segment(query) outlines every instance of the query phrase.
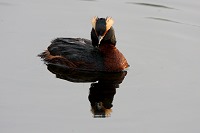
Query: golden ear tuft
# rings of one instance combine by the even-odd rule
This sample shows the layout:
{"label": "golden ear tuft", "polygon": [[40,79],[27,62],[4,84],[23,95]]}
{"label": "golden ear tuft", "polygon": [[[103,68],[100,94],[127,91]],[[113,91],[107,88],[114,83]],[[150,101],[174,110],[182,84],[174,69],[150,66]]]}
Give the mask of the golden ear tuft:
{"label": "golden ear tuft", "polygon": [[96,15],[95,17],[93,17],[91,21],[92,25],[92,26],[95,30],[96,24],[96,22],[98,18]]}
{"label": "golden ear tuft", "polygon": [[115,21],[111,18],[113,17],[106,17],[106,30],[109,30],[110,29],[114,22]]}

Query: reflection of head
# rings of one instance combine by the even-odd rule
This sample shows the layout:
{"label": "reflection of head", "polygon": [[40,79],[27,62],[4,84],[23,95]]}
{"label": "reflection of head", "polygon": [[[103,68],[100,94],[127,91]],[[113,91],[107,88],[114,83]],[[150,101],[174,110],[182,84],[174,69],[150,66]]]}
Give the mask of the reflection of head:
{"label": "reflection of head", "polygon": [[110,84],[106,83],[104,84],[103,82],[100,82],[96,83],[92,83],[90,89],[90,93],[88,97],[89,100],[91,105],[91,111],[94,115],[94,117],[108,117],[112,111],[112,109],[111,109],[113,105],[112,104],[114,96],[116,92],[116,85],[114,84]]}
{"label": "reflection of head", "polygon": [[104,107],[102,102],[98,102],[100,103],[97,103],[93,106],[91,106],[91,111],[94,116],[94,118],[103,118],[110,117],[112,111],[111,107],[110,109],[108,109]]}

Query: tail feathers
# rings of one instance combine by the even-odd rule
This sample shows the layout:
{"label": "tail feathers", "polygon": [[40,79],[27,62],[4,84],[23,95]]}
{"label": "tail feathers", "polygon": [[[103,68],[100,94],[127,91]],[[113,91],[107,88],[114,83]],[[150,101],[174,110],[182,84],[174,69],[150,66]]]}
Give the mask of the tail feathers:
{"label": "tail feathers", "polygon": [[56,55],[55,56],[50,54],[51,53],[47,50],[45,51],[38,55],[38,56],[42,58],[45,62],[50,63],[56,64],[63,65],[67,66],[71,68],[75,68],[77,66],[75,64],[71,62],[67,59],[62,56]]}

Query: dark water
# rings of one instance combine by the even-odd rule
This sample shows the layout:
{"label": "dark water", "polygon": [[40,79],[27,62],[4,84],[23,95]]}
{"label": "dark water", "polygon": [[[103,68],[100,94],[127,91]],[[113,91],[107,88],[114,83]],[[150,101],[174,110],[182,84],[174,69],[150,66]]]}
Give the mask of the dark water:
{"label": "dark water", "polygon": [[[200,2],[194,0],[190,1],[188,0],[162,1],[158,0],[144,1],[102,1],[94,0],[68,1],[64,0],[54,1],[41,1],[37,0],[33,1],[12,1],[9,0],[0,2],[0,58],[1,62],[0,77],[0,133],[16,133],[31,132],[36,133],[72,132],[119,132],[130,131],[132,132],[173,133],[199,132],[200,116],[200,100],[199,96],[200,92],[199,88],[200,84],[200,41],[199,37],[200,33],[200,11],[199,13]],[[126,76],[122,74],[121,80],[113,80],[118,81],[102,88],[115,88],[108,91],[90,91],[95,87],[99,88],[102,84],[94,85],[96,78],[104,79],[101,74],[96,77],[91,76],[91,79],[78,77],[79,80],[92,80],[92,82],[80,83],[71,82],[64,80],[64,75],[58,78],[48,70],[41,60],[36,56],[41,52],[49,45],[51,40],[57,37],[77,37],[90,38],[91,22],[91,18],[96,15],[100,17],[112,16],[115,21],[114,26],[117,39],[117,47],[125,56],[131,66],[128,70]],[[88,98],[89,94],[95,94],[92,96],[97,97],[101,94],[107,95],[111,99],[109,106],[112,104],[112,110],[107,118],[94,118],[91,109],[91,103]],[[69,78],[74,81],[74,77]]]}

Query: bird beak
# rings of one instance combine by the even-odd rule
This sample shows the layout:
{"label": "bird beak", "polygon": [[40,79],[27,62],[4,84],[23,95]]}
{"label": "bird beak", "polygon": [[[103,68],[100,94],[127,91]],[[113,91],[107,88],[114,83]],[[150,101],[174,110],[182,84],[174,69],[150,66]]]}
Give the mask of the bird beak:
{"label": "bird beak", "polygon": [[103,36],[98,36],[98,42],[99,40],[98,45],[100,45],[101,41],[103,38]]}

